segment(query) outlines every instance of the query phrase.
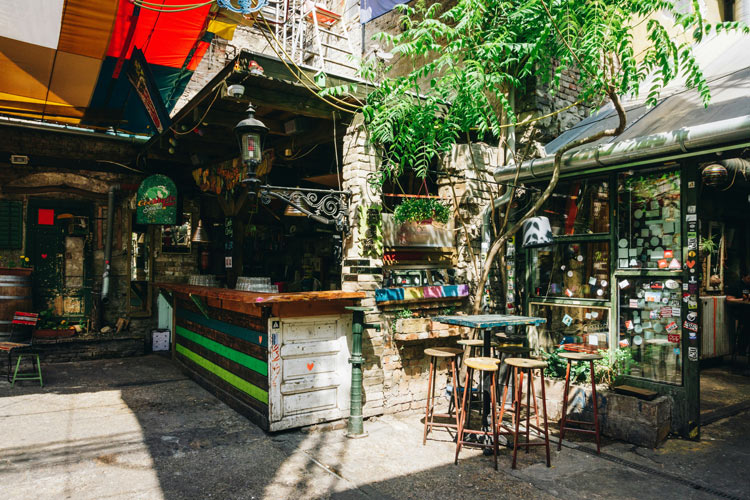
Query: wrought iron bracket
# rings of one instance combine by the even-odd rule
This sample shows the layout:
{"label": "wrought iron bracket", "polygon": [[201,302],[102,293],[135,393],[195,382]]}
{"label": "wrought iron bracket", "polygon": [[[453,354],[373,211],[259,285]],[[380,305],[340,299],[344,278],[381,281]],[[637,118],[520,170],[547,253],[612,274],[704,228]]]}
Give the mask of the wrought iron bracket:
{"label": "wrought iron bracket", "polygon": [[328,225],[335,225],[337,230],[343,232],[348,232],[349,227],[348,218],[349,198],[351,194],[349,191],[323,190],[304,188],[291,188],[267,185],[261,185],[258,190],[258,194],[262,203],[269,204],[273,198],[283,201],[306,215],[317,222]]}

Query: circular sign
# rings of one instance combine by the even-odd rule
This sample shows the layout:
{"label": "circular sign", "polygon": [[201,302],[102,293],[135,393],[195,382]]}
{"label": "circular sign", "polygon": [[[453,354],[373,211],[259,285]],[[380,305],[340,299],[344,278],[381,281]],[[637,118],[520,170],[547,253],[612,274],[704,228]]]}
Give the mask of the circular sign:
{"label": "circular sign", "polygon": [[638,209],[634,211],[633,215],[635,219],[639,219],[642,218],[643,214],[643,211],[639,209]]}
{"label": "circular sign", "polygon": [[596,291],[596,295],[598,296],[602,296],[604,293],[605,292],[601,289],[599,289]]}
{"label": "circular sign", "polygon": [[632,340],[633,340],[633,344],[637,345],[641,345],[643,340],[641,336],[639,335],[635,335]]}
{"label": "circular sign", "polygon": [[618,246],[621,248],[627,248],[628,246],[628,240],[623,238],[618,241]]}
{"label": "circular sign", "polygon": [[570,271],[568,271],[567,274],[568,277],[573,277],[574,274],[572,270]]}

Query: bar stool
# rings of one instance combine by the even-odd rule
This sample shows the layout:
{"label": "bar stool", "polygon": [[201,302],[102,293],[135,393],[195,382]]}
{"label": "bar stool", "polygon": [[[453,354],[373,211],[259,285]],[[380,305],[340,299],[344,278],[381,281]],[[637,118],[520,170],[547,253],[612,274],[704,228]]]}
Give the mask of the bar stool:
{"label": "bar stool", "polygon": [[[567,360],[567,364],[564,390],[562,415],[560,423],[560,433],[558,445],[558,452],[561,448],[565,431],[570,431],[596,435],[595,436],[598,455],[600,452],[600,435],[596,389],[594,361],[602,359],[604,357],[598,354],[579,352],[560,352],[559,357]],[[569,390],[569,381],[572,361],[573,362],[589,361],[591,376],[591,384],[593,404],[593,422],[589,422],[567,419],[567,413]],[[572,423],[580,425],[594,425],[594,430],[587,429],[568,427],[567,423]]]}
{"label": "bar stool", "polygon": [[[469,347],[469,356],[474,357],[482,357],[483,355],[484,340],[480,339],[463,339],[456,341],[459,346]],[[491,341],[491,357],[496,357],[494,352],[499,345],[496,341]]]}
{"label": "bar stool", "polygon": [[[457,359],[463,352],[461,348],[445,347],[429,348],[424,350],[424,354],[430,357],[430,367],[428,383],[428,391],[426,405],[425,425],[424,428],[423,445],[426,444],[427,435],[431,431],[433,427],[441,427],[458,429],[459,419],[457,388]],[[447,414],[439,414],[435,413],[435,390],[437,375],[437,366],[439,358],[450,359],[450,367],[452,375],[452,383],[453,387],[452,394],[453,406],[455,415],[450,415],[450,404]],[[455,417],[455,423],[434,423],[434,417],[445,418],[451,418]]]}
{"label": "bar stool", "polygon": [[[515,395],[511,411],[513,415],[513,428],[503,433],[513,435],[513,451],[512,468],[516,469],[517,453],[520,443],[519,434],[520,422],[522,418],[522,407],[526,407],[525,445],[527,453],[530,446],[545,446],[547,468],[551,465],[550,459],[549,438],[546,405],[546,395],[543,370],[548,366],[546,362],[539,360],[519,358],[506,358],[503,362],[513,369]],[[533,382],[535,370],[539,370],[539,374],[541,382],[542,400],[542,409],[544,428],[540,426],[538,407]],[[502,421],[505,410],[505,405],[510,379],[510,370],[505,379],[502,401],[500,408],[499,426],[503,427]],[[543,442],[530,442],[530,429],[537,431],[543,437]],[[527,374],[527,400],[525,406],[522,402],[523,396],[523,382],[524,374]],[[537,425],[530,424],[531,410],[531,400],[533,400],[534,415]]]}
{"label": "bar stool", "polygon": [[[496,359],[484,357],[475,357],[464,360],[467,370],[461,406],[454,464],[458,465],[458,458],[462,446],[472,446],[484,448],[492,448],[493,452],[495,470],[497,470],[498,438],[497,403],[497,378],[498,364]],[[471,388],[473,381],[474,370],[481,371],[481,379],[487,374],[491,374],[491,407],[492,427],[491,431],[468,429],[466,423],[467,415],[470,411],[470,405],[467,407],[467,393],[471,395]],[[491,444],[479,441],[467,441],[463,438],[466,434],[484,436],[492,436]]]}

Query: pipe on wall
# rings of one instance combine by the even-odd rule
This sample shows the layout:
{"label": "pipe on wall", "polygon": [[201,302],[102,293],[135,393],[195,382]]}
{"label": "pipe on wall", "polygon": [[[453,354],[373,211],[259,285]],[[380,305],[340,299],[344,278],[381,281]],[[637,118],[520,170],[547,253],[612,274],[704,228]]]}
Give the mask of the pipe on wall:
{"label": "pipe on wall", "polygon": [[115,192],[121,188],[120,184],[112,184],[108,191],[107,229],[105,242],[104,255],[104,268],[102,280],[101,302],[106,305],[109,301],[112,245],[114,228],[113,227],[114,222],[115,200]]}
{"label": "pipe on wall", "polygon": [[[700,151],[704,149],[750,140],[750,115],[684,128],[674,131],[655,134],[618,142],[586,147],[565,153],[562,158],[561,174],[565,174],[588,169],[619,165],[646,160],[657,160],[662,157]],[[527,181],[547,178],[551,176],[554,165],[554,154],[547,157],[526,162],[521,166],[518,181]],[[506,182],[513,179],[516,173],[516,166],[504,166],[496,169],[494,173],[495,181]]]}

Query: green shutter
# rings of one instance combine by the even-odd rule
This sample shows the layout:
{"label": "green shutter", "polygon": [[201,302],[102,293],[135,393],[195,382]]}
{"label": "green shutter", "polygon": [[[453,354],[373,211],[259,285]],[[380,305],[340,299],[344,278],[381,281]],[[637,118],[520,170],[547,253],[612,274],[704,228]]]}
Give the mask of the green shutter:
{"label": "green shutter", "polygon": [[10,201],[0,200],[0,248],[5,249],[18,249],[22,248],[23,203],[18,201]]}

